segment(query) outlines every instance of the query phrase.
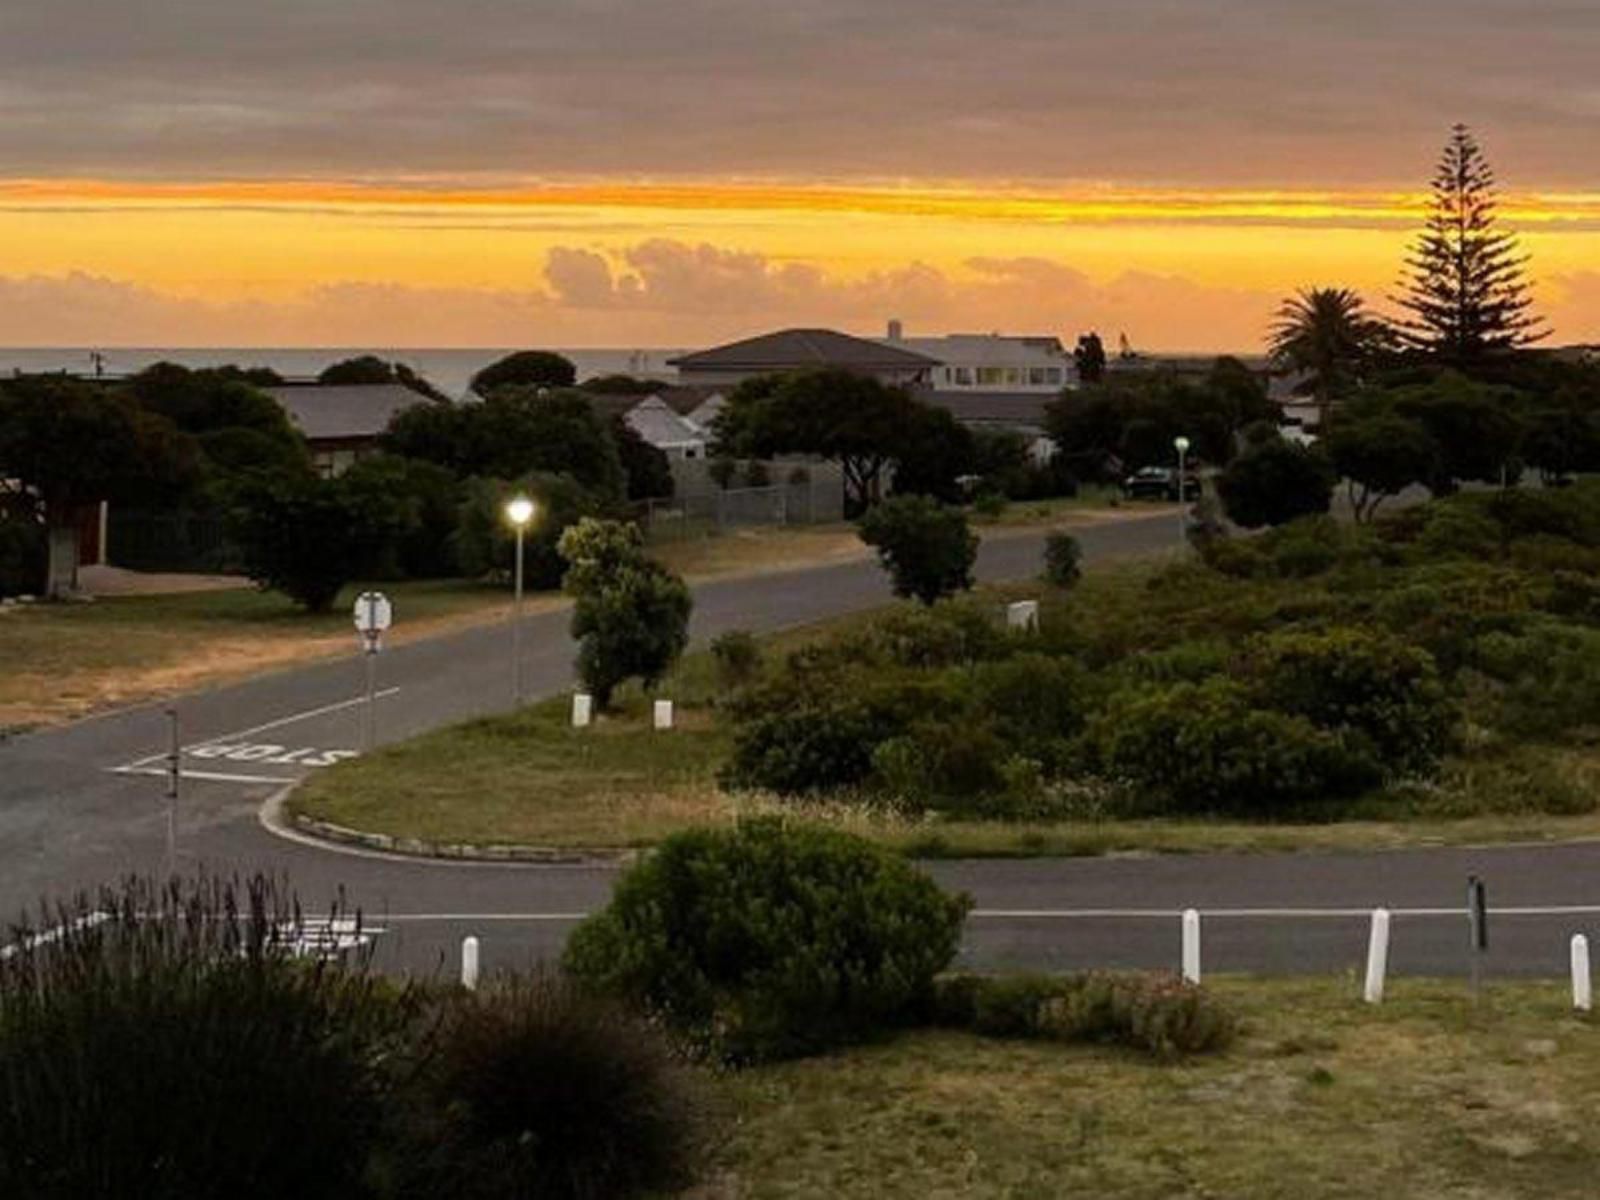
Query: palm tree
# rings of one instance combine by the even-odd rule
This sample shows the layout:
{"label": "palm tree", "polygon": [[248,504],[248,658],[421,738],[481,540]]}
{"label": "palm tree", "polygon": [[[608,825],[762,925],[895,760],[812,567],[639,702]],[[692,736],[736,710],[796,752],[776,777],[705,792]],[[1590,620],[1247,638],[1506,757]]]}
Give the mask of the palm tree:
{"label": "palm tree", "polygon": [[1333,401],[1359,384],[1363,372],[1378,352],[1392,345],[1395,338],[1386,323],[1368,314],[1360,294],[1345,288],[1314,288],[1301,290],[1281,304],[1269,337],[1270,354],[1275,363],[1308,375],[1300,391],[1315,398],[1320,426],[1326,423]]}

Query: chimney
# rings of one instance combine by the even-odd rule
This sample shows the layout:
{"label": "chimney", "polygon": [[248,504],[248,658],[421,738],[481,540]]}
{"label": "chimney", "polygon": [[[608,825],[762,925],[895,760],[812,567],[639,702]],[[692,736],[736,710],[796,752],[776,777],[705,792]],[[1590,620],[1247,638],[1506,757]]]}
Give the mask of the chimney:
{"label": "chimney", "polygon": [[897,319],[892,319],[888,321],[887,332],[887,337],[889,341],[898,342],[903,340],[903,325],[901,320]]}

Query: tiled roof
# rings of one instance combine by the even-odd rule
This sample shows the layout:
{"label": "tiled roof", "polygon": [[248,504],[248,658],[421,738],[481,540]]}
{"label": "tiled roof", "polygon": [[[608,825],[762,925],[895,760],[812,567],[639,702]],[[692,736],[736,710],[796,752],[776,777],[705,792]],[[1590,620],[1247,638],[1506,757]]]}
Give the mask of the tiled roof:
{"label": "tiled roof", "polygon": [[915,395],[921,402],[945,409],[963,423],[993,423],[1015,427],[1044,428],[1046,408],[1060,397],[1055,393],[987,391],[936,392],[929,390],[918,390]]}
{"label": "tiled roof", "polygon": [[705,442],[705,434],[695,425],[674,411],[660,398],[652,396],[645,399],[627,412],[624,419],[640,437],[652,445],[663,448],[678,446],[690,443],[699,444]]}
{"label": "tiled roof", "polygon": [[789,329],[751,338],[669,360],[669,364],[684,370],[744,370],[773,371],[830,367],[864,371],[879,370],[920,370],[936,365],[936,361],[923,355],[826,329]]}
{"label": "tiled roof", "polygon": [[384,432],[392,418],[402,410],[419,404],[436,403],[416,392],[397,383],[341,386],[275,386],[262,389],[283,407],[296,427],[311,441],[373,438]]}

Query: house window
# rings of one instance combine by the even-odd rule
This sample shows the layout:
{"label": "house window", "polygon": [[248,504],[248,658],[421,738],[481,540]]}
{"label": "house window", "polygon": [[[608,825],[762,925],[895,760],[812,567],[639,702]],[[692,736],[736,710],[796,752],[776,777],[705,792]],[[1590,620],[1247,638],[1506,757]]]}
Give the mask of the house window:
{"label": "house window", "polygon": [[1000,385],[1005,375],[1001,368],[993,367],[979,367],[977,371],[977,381],[980,386],[995,386]]}
{"label": "house window", "polygon": [[1004,368],[1004,381],[1006,385],[1015,386],[1020,384],[1022,380],[1022,376],[1021,371],[1017,368]]}
{"label": "house window", "polygon": [[1046,382],[1046,369],[1034,367],[1028,369],[1028,381],[1031,386],[1043,386]]}
{"label": "house window", "polygon": [[1063,374],[1061,368],[1047,368],[1045,372],[1047,384],[1058,385],[1062,383],[1063,379]]}
{"label": "house window", "polygon": [[959,386],[971,386],[973,382],[973,374],[971,369],[967,367],[957,367],[955,370],[955,383]]}

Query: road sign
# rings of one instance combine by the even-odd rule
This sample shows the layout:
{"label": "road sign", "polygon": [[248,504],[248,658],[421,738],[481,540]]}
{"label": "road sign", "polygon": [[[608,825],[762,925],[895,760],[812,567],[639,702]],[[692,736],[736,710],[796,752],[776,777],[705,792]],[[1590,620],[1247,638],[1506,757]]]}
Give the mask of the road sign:
{"label": "road sign", "polygon": [[391,626],[393,618],[392,604],[382,592],[364,592],[356,598],[353,609],[354,624],[369,653],[376,653],[381,647],[381,635]]}

